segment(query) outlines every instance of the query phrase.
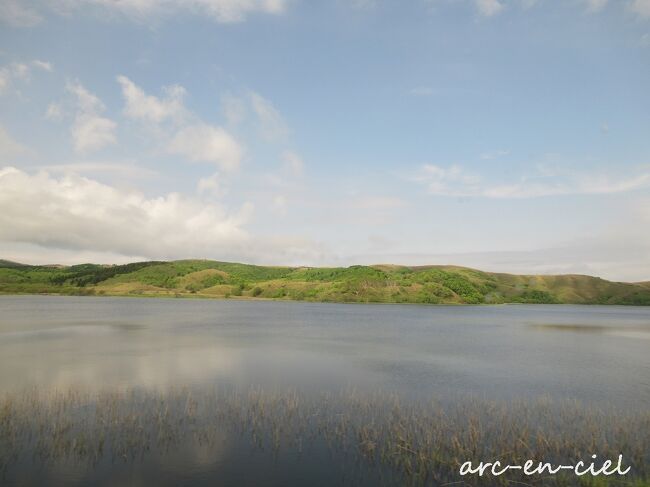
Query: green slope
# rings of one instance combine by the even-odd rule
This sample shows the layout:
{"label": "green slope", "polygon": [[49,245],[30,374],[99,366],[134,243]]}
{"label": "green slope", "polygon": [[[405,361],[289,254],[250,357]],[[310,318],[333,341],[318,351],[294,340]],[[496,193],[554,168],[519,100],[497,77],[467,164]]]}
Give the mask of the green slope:
{"label": "green slope", "polygon": [[0,294],[37,293],[95,295],[185,296],[232,298],[264,298],[313,301],[455,304],[506,303],[562,303],[650,305],[650,287],[648,283],[619,283],[582,275],[516,275],[486,272],[455,266],[426,266],[412,267],[391,265],[357,266],[342,268],[273,267],[202,260],[187,260],[167,262],[143,262],[111,266],[84,264],[67,267],[31,266],[0,260]]}

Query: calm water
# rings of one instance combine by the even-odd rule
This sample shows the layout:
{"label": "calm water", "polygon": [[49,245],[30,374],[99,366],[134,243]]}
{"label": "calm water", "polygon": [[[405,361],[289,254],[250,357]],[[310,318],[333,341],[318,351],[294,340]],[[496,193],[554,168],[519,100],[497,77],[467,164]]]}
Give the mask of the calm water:
{"label": "calm water", "polygon": [[544,305],[482,306],[344,305],[286,302],[26,296],[0,298],[0,392],[25,389],[116,388],[162,389],[171,386],[198,386],[229,384],[240,386],[291,387],[305,391],[345,387],[398,392],[404,396],[421,395],[451,396],[466,393],[490,397],[551,395],[626,406],[650,403],[650,308],[637,307]]}
{"label": "calm water", "polygon": [[[294,390],[314,400],[313,415],[319,415],[323,390],[395,393],[405,402],[434,397],[453,408],[464,398],[534,400],[543,395],[558,399],[575,398],[588,405],[613,406],[622,411],[646,411],[650,400],[650,308],[601,306],[473,306],[347,305],[286,302],[26,296],[0,298],[0,394],[30,391],[139,391],[147,395],[179,388],[202,391],[222,388],[245,391],[255,386],[274,391]],[[283,448],[255,447],[234,423],[222,428],[220,421],[205,420],[198,428],[211,430],[209,443],[186,436],[165,448],[155,442],[146,455],[134,460],[115,452],[115,446],[95,460],[69,453],[70,445],[50,446],[55,455],[45,462],[37,459],[39,435],[49,436],[35,427],[21,437],[0,431],[0,485],[224,485],[301,486],[308,485],[402,485],[405,481],[386,466],[361,462],[356,448],[332,450],[321,438],[301,446],[285,441]],[[609,441],[614,449],[628,440],[614,436]],[[156,419],[142,430],[157,433]],[[310,427],[312,412],[298,423]],[[22,438],[21,454],[12,455],[19,447],[14,438]],[[82,400],[77,414],[83,416],[86,406]],[[296,426],[295,420],[285,419],[285,425]]]}

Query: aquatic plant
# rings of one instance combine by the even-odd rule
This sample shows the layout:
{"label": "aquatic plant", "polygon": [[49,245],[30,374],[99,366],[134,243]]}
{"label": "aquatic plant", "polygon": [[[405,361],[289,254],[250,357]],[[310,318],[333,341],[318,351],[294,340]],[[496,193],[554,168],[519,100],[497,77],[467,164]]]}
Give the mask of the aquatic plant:
{"label": "aquatic plant", "polygon": [[459,476],[459,466],[466,461],[500,461],[505,464],[520,464],[527,460],[562,463],[588,458],[593,452],[602,458],[616,458],[622,453],[632,470],[626,478],[608,479],[611,484],[645,485],[649,477],[650,413],[646,411],[622,413],[614,410],[600,410],[571,401],[555,401],[545,398],[534,401],[497,402],[468,398],[455,402],[404,402],[396,395],[384,393],[364,394],[351,390],[313,395],[292,390],[232,389],[210,391],[170,390],[162,392],[128,391],[87,392],[76,390],[49,392],[34,391],[6,394],[0,401],[0,478],[31,464],[51,465],[70,460],[92,464],[105,460],[128,462],[171,451],[189,442],[209,447],[225,434],[247,438],[250,446],[276,453],[284,449],[306,454],[314,444],[325,445],[331,451],[359,463],[365,472],[380,471],[387,484],[416,485],[440,485],[458,482],[467,485],[512,485],[517,482],[533,485],[609,485],[607,479],[559,475],[537,478],[510,474],[500,477]]}

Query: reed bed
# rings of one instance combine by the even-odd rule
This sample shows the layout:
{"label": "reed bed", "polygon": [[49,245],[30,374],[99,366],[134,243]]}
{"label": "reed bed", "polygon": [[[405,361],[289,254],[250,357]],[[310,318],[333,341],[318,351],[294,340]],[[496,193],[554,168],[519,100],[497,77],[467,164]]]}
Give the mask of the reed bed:
{"label": "reed bed", "polygon": [[[366,472],[380,470],[387,484],[412,485],[585,485],[598,486],[613,485],[648,486],[650,475],[650,411],[624,412],[597,408],[570,401],[555,401],[545,397],[534,401],[502,402],[468,398],[450,405],[436,401],[404,402],[396,395],[380,393],[370,394],[351,390],[313,395],[291,390],[272,391],[256,388],[242,390],[233,388],[208,392],[195,390],[86,392],[77,390],[50,392],[33,391],[7,394],[0,398],[0,483],[16,469],[71,460],[94,465],[107,459],[113,462],[138,462],[190,443],[209,448],[226,434],[244,438],[251,447],[275,453],[288,450],[307,455],[313,445],[325,445],[337,459],[342,455],[359,463]],[[499,477],[459,476],[459,468],[464,461],[500,461],[504,464],[523,464],[527,459],[563,464],[589,459],[593,453],[602,459],[616,460],[623,453],[625,465],[633,467],[628,475],[609,478],[571,475],[526,476],[509,473]]]}

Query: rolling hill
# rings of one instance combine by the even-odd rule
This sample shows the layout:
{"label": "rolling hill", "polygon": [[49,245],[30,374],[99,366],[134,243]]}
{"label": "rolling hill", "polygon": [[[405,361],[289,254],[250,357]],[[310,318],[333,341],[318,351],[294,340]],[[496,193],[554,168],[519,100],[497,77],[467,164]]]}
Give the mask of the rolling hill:
{"label": "rolling hill", "polygon": [[338,302],[416,303],[439,304],[560,303],[650,305],[650,283],[620,283],[583,275],[517,275],[487,272],[456,266],[407,266],[389,265],[355,266],[343,268],[283,267],[261,266],[205,260],[153,261],[117,265],[31,266],[0,259],[0,294],[42,294],[130,296],[147,296],[273,299]]}

